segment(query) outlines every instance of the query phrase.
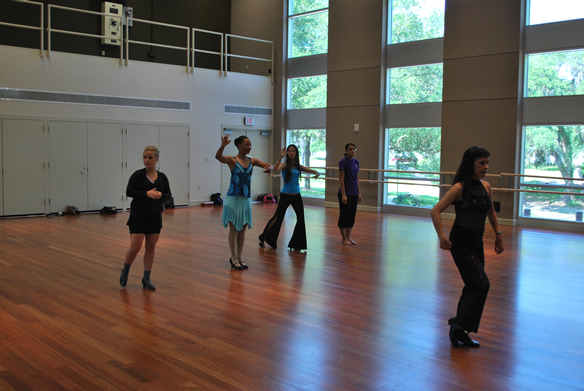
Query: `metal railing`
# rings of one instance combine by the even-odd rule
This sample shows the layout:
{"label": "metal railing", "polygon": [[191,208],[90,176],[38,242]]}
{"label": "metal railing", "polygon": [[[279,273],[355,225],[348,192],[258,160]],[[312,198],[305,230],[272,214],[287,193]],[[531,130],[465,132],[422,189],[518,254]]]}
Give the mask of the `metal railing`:
{"label": "metal railing", "polygon": [[[223,75],[224,69],[224,63],[223,59],[224,49],[224,42],[223,38],[224,34],[207,30],[192,28],[192,45],[191,49],[192,53],[191,68],[191,72],[194,72],[195,64],[195,53],[203,53],[215,55],[219,55],[220,65],[220,75]],[[200,32],[208,34],[217,35],[220,37],[220,52],[208,51],[209,50],[196,49],[195,38],[195,32]]]}
{"label": "metal railing", "polygon": [[47,57],[51,58],[51,39],[52,33],[59,33],[71,35],[88,37],[118,41],[120,48],[120,65],[123,65],[123,55],[122,34],[118,37],[113,37],[109,36],[85,33],[78,32],[67,30],[53,29],[51,26],[52,20],[51,15],[52,17],[51,9],[59,9],[74,12],[86,14],[99,15],[103,17],[107,16],[112,18],[119,19],[119,25],[122,25],[122,16],[116,16],[102,12],[91,11],[55,5],[48,4],[48,24],[47,28],[48,36],[48,45]]}
{"label": "metal railing", "polygon": [[[130,17],[126,18],[125,28],[123,28],[123,16],[118,16],[103,12],[91,11],[51,4],[47,4],[47,43],[46,56],[50,58],[52,54],[52,35],[55,33],[110,40],[119,43],[120,53],[119,64],[129,66],[129,45],[134,44],[186,51],[186,70],[190,73],[194,72],[196,52],[219,56],[221,76],[227,76],[227,70],[226,63],[229,58],[238,58],[271,63],[271,80],[274,81],[273,71],[274,67],[274,43],[270,41],[223,33],[177,25],[157,22]],[[73,12],[117,19],[121,28],[119,37],[115,37],[103,35],[86,33],[70,30],[57,29],[53,27],[54,8],[69,12]],[[154,25],[186,30],[186,46],[178,46],[133,40],[129,39],[129,28],[134,21]],[[229,53],[228,43],[230,38],[270,44],[271,48],[271,58],[247,56]],[[10,0],[14,2],[40,6],[40,27],[6,22],[0,22],[0,25],[40,31],[40,56],[45,57],[45,45],[44,4],[40,2],[27,0]],[[220,41],[220,52],[195,48],[195,33],[211,34],[218,36]],[[125,59],[124,56],[124,45],[125,47]]]}
{"label": "metal railing", "polygon": [[[491,187],[491,191],[525,193],[533,193],[565,195],[584,196],[584,182],[584,178],[531,175],[507,173],[499,174],[487,174],[486,177],[495,178],[499,178],[500,188]],[[451,187],[455,172],[442,172],[420,171],[368,169],[360,169],[360,172],[367,173],[367,179],[359,179],[359,182],[366,183],[389,184],[413,186],[426,186],[442,188]],[[522,182],[515,186],[515,178],[536,178],[557,180],[564,181],[575,181],[582,182],[582,185],[550,184],[551,183],[541,184],[533,184]],[[325,175],[318,178],[320,180],[338,180],[338,176],[334,176],[334,172],[338,171],[338,167],[308,167],[315,170],[325,170]],[[389,176],[383,175],[383,180],[376,179],[380,173],[388,173],[434,175],[439,176],[438,178],[412,177]],[[522,189],[522,187],[560,188],[570,190],[581,190],[582,192],[570,192]],[[504,187],[505,178],[508,180],[508,187]],[[315,179],[310,176],[301,176],[301,178],[308,178]],[[435,184],[418,182],[439,182]]]}
{"label": "metal railing", "polygon": [[[143,45],[180,50],[186,51],[186,68],[187,72],[190,72],[190,36],[190,28],[185,26],[176,25],[139,19],[128,17],[125,30],[126,58],[125,65],[127,66],[129,62],[129,45],[130,43]],[[137,41],[129,39],[129,28],[133,21],[154,25],[167,27],[174,28],[182,30],[186,30],[187,46],[183,47],[177,46],[160,44],[149,42]]]}
{"label": "metal railing", "polygon": [[[584,195],[584,193],[571,192],[567,191],[556,191],[536,190],[522,189],[522,187],[530,187],[551,188],[556,189],[561,188],[569,190],[579,190],[584,191],[584,178],[559,177],[535,175],[530,175],[507,173],[501,173],[501,184],[506,176],[508,178],[509,188],[502,188],[503,191],[514,192],[536,193],[580,196]],[[517,189],[512,182],[520,178],[531,178],[550,179],[564,181],[578,181],[582,183],[582,185],[570,185],[558,183],[556,184],[545,183],[541,184],[535,183],[529,184],[531,183],[520,182]]]}
{"label": "metal railing", "polygon": [[40,6],[40,26],[34,26],[17,24],[4,22],[0,22],[0,25],[36,30],[40,31],[40,56],[44,58],[44,7],[43,9],[44,4],[37,2],[25,0],[11,0],[14,2],[29,4],[34,4]]}
{"label": "metal railing", "polygon": [[[237,58],[246,59],[258,61],[271,62],[271,81],[274,82],[274,43],[271,41],[257,39],[241,36],[230,34],[225,34],[225,51],[224,55],[227,62],[230,57]],[[232,54],[229,53],[229,49],[228,42],[229,38],[233,38],[264,43],[267,43],[271,45],[271,58],[268,59],[264,58],[247,56]],[[224,75],[227,76],[227,66],[225,66]]]}

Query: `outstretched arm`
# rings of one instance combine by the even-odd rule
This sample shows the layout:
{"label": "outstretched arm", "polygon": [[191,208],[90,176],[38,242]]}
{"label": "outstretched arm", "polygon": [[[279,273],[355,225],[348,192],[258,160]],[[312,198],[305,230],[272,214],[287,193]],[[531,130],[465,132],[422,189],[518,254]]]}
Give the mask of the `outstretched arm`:
{"label": "outstretched arm", "polygon": [[272,168],[271,164],[264,162],[256,158],[250,158],[251,162],[254,166],[260,167],[264,169],[263,173],[268,173],[270,172]]}
{"label": "outstretched arm", "polygon": [[304,166],[300,165],[300,171],[305,172],[307,172],[314,175],[314,178],[318,178],[320,175],[321,174],[317,171]]}

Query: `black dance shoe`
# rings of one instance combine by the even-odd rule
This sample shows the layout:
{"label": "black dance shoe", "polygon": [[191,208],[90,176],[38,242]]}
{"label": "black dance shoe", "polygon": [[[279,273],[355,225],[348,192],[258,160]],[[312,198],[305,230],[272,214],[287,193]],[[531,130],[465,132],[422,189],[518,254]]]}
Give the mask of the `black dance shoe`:
{"label": "black dance shoe", "polygon": [[231,258],[230,257],[229,262],[231,265],[231,269],[239,270],[243,270],[245,268],[238,263],[238,262],[235,264],[233,263]]}
{"label": "black dance shoe", "polygon": [[240,261],[239,263],[244,269],[248,269],[249,267],[244,261]]}
{"label": "black dance shoe", "polygon": [[145,280],[143,277],[142,281],[143,289],[154,290],[156,290],[156,288],[152,283],[150,280],[151,279]]}
{"label": "black dance shoe", "polygon": [[458,336],[458,340],[464,344],[464,345],[472,347],[480,347],[480,343],[479,342],[472,339],[470,337],[465,331],[461,330]]}
{"label": "black dance shoe", "polygon": [[466,331],[457,327],[456,322],[456,318],[449,318],[448,323],[451,327],[449,333],[449,337],[451,342],[454,347],[459,347],[458,341],[462,342],[464,345],[472,347],[479,347],[480,343],[470,338],[470,337]]}
{"label": "black dance shoe", "polygon": [[124,273],[122,269],[118,269],[122,271],[121,275],[120,276],[119,282],[122,287],[126,287],[128,279],[128,275],[126,273],[125,279],[123,278],[125,273]]}

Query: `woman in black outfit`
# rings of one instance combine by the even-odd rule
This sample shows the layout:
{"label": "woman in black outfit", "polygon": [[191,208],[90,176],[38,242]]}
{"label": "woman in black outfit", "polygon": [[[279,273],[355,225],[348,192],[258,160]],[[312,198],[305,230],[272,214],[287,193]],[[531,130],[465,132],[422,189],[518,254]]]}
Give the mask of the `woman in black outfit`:
{"label": "woman in black outfit", "polygon": [[[458,305],[456,317],[451,318],[447,321],[450,326],[449,338],[453,346],[457,347],[459,341],[468,346],[479,347],[479,343],[469,337],[468,332],[478,332],[479,325],[490,284],[484,269],[483,233],[487,217],[495,233],[495,251],[498,255],[503,252],[502,233],[499,228],[497,217],[492,204],[491,193],[491,188],[488,182],[482,181],[488,170],[490,153],[485,149],[480,147],[471,147],[465,151],[462,161],[453,180],[454,183],[445,195],[434,207],[431,212],[432,220],[440,241],[440,249],[449,250],[465,284]],[[451,204],[455,204],[455,212],[456,216],[448,240],[445,235],[440,214]]]}
{"label": "woman in black outfit", "polygon": [[143,161],[145,168],[135,171],[130,178],[127,186],[126,195],[132,198],[130,215],[127,225],[129,226],[131,243],[125,257],[125,262],[120,277],[120,283],[121,287],[126,287],[130,267],[141,249],[144,238],[146,241],[144,259],[144,276],[142,280],[143,289],[156,290],[150,279],[150,276],[155,254],[155,248],[158,241],[162,225],[163,200],[171,197],[171,192],[168,179],[164,173],[156,171],[156,164],[159,159],[159,149],[153,146],[146,146],[143,155]]}

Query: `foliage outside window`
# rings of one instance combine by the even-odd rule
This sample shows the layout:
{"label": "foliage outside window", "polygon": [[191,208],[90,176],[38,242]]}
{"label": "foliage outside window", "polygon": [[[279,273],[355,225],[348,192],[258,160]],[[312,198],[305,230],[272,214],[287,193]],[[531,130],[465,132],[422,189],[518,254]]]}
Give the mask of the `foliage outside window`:
{"label": "foliage outside window", "polygon": [[398,184],[386,184],[386,204],[390,204],[428,208],[433,207],[439,200],[439,188],[431,185],[439,184],[439,174],[425,174],[420,172],[439,172],[440,168],[441,134],[441,128],[392,128],[386,130],[387,149],[385,170],[408,171],[403,173],[389,172],[384,173],[385,181],[398,182]]}
{"label": "foliage outside window", "polygon": [[290,6],[290,15],[294,15],[307,12],[324,9],[329,7],[329,0],[290,0],[289,4]]}
{"label": "foliage outside window", "polygon": [[393,44],[444,37],[444,16],[445,0],[393,0],[391,3],[391,23],[389,43]]}
{"label": "foliage outside window", "polygon": [[578,19],[584,18],[584,2],[581,0],[530,0],[529,15],[529,25],[533,25],[556,22]]}
{"label": "foliage outside window", "polygon": [[570,51],[527,55],[527,97],[555,96],[572,95],[584,95],[584,50]]}
{"label": "foliage outside window", "polygon": [[[299,151],[300,164],[315,169],[321,173],[321,175],[325,173],[326,161],[326,129],[314,129],[312,130],[292,130],[288,131],[288,144],[293,144],[297,146]],[[308,178],[301,178],[300,183],[301,196],[306,197],[320,198],[324,199],[325,195],[325,179],[319,179],[317,180]],[[323,167],[319,170],[317,167]],[[303,176],[309,176],[304,173]]]}
{"label": "foliage outside window", "polygon": [[289,99],[289,109],[302,109],[325,108],[327,104],[327,76],[316,76],[312,77],[289,79],[289,85],[290,96]]}
{"label": "foliage outside window", "polygon": [[[321,54],[328,52],[328,1],[320,0],[293,0],[290,5],[289,32],[290,41],[289,56],[291,58]],[[298,14],[298,16],[291,16]]]}
{"label": "foliage outside window", "polygon": [[443,68],[442,64],[434,64],[430,65],[416,66],[401,68],[393,68],[388,70],[389,89],[388,93],[389,99],[389,104],[404,104],[434,102],[438,102],[442,101],[443,76]]}
{"label": "foliage outside window", "polygon": [[[527,177],[523,180],[523,189],[563,192],[582,193],[584,189],[584,181],[572,179],[563,180],[558,178],[582,178],[584,174],[584,125],[577,126],[546,126],[526,127],[525,138],[525,147],[524,174],[542,176],[557,177],[558,179]],[[584,196],[532,193],[522,193],[523,213],[524,217],[532,217],[575,221],[577,212],[584,210]],[[573,186],[582,187],[582,189],[569,189],[565,186]]]}

